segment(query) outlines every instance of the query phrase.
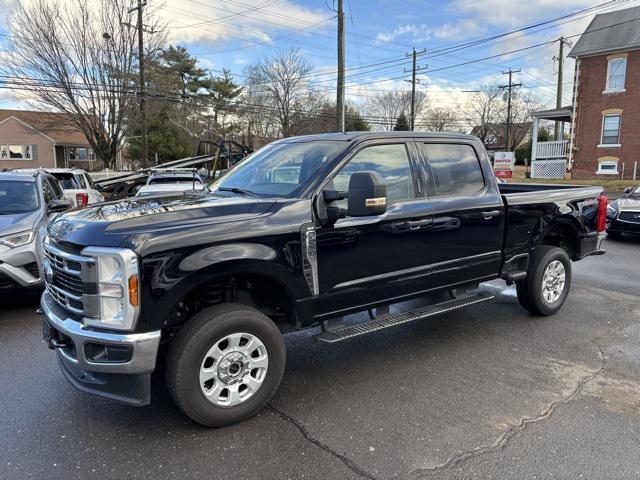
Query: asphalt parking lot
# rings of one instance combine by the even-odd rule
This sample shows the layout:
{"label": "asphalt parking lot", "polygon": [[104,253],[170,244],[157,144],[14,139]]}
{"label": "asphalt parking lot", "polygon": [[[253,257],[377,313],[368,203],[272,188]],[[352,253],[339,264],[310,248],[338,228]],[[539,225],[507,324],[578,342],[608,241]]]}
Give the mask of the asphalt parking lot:
{"label": "asphalt parking lot", "polygon": [[574,287],[564,308],[557,316],[540,319],[520,309],[512,289],[506,289],[492,302],[420,323],[406,325],[336,345],[315,344],[309,332],[287,335],[288,363],[283,385],[268,409],[244,423],[223,429],[206,429],[191,422],[175,408],[158,378],[154,383],[152,406],[136,409],[77,392],[63,379],[52,354],[41,341],[41,327],[35,298],[2,298],[0,317],[0,478],[236,478],[400,478],[572,478],[625,479],[640,476],[640,239],[607,240],[608,254],[574,264]]}

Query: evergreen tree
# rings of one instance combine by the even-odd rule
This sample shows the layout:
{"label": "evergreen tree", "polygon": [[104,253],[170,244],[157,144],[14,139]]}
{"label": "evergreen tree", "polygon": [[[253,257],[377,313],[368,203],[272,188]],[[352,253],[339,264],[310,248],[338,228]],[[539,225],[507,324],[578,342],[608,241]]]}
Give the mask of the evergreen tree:
{"label": "evergreen tree", "polygon": [[404,112],[402,112],[397,118],[395,125],[393,129],[395,131],[409,131],[409,124],[406,116]]}

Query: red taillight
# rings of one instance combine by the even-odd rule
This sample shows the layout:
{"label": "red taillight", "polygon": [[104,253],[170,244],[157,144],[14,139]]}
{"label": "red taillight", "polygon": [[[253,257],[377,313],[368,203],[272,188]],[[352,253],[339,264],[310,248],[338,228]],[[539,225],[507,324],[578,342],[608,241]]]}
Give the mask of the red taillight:
{"label": "red taillight", "polygon": [[604,195],[599,196],[598,209],[596,224],[596,229],[598,233],[605,231],[606,227],[606,223],[608,203],[608,198]]}
{"label": "red taillight", "polygon": [[80,193],[76,193],[76,205],[79,207],[83,207],[87,205],[88,203],[88,194],[86,193],[78,192]]}

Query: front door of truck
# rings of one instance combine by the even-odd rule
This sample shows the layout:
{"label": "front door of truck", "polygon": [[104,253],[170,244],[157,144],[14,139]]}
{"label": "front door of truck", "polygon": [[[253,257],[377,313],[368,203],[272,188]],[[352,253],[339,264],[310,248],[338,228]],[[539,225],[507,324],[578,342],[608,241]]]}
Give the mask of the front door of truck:
{"label": "front door of truck", "polygon": [[[372,144],[366,144],[358,148],[324,188],[330,190],[347,191],[351,173],[363,171],[374,171],[380,174],[385,181],[387,192],[387,210],[383,215],[341,218],[332,226],[319,229],[316,233],[318,273],[320,294],[316,311],[333,312],[394,298],[415,290],[428,271],[425,252],[431,219],[431,208],[425,194],[422,177],[412,158],[413,144],[395,139]],[[340,201],[338,206],[346,209],[348,199]]]}
{"label": "front door of truck", "polygon": [[462,282],[479,281],[496,276],[500,269],[502,256],[501,252],[505,209],[487,160],[484,169],[481,160],[485,154],[475,142],[463,143],[430,141],[416,143],[423,156],[428,195],[433,211],[433,222],[429,237],[428,262],[431,266],[430,281],[434,287],[454,286]]}

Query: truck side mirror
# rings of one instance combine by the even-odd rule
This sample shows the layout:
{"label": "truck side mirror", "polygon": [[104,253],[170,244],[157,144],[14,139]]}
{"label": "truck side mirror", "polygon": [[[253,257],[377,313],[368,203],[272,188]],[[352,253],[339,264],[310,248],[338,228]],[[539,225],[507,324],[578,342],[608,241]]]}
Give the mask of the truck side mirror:
{"label": "truck side mirror", "polygon": [[356,172],[351,175],[348,190],[348,215],[356,217],[361,216],[370,216],[379,215],[386,212],[387,198],[386,186],[383,178],[376,172],[367,171],[363,172]]}
{"label": "truck side mirror", "polygon": [[632,187],[626,187],[624,190],[624,194],[628,194],[631,193],[632,189]]}

